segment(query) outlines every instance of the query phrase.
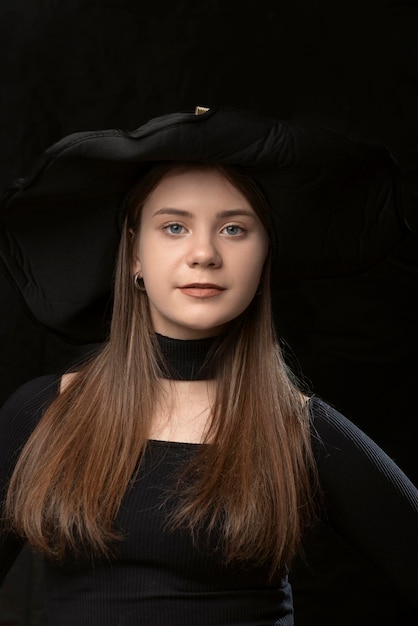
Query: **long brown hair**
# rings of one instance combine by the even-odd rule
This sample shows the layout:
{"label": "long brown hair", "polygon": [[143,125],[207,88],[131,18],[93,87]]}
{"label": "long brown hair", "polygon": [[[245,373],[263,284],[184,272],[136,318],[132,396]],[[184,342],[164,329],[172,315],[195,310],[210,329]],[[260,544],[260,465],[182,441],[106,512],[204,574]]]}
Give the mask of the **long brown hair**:
{"label": "long brown hair", "polygon": [[[52,402],[26,444],[18,460],[8,491],[6,509],[14,527],[32,546],[51,558],[62,559],[69,553],[88,548],[96,555],[106,555],[117,536],[113,526],[122,499],[141,461],[149,435],[151,418],[161,390],[161,356],[152,330],[146,294],[135,289],[132,282],[133,249],[139,231],[141,207],[150,192],[174,164],[155,164],[129,195],[115,275],[114,306],[109,339],[97,355],[83,365],[67,389]],[[275,333],[271,309],[270,276],[271,250],[263,270],[261,294],[257,294],[247,309],[218,341],[212,357],[216,391],[211,423],[206,439],[211,445],[202,445],[180,483],[180,503],[168,526],[187,526],[193,534],[201,528],[220,529],[222,547],[226,559],[248,559],[254,562],[269,562],[273,571],[291,560],[300,545],[303,530],[314,518],[317,483],[315,464],[310,443],[309,415],[299,388],[285,364]],[[260,190],[246,174],[233,168],[194,163],[193,167],[215,167],[246,196],[266,228],[270,229],[268,210]],[[195,472],[197,465],[205,470]]]}

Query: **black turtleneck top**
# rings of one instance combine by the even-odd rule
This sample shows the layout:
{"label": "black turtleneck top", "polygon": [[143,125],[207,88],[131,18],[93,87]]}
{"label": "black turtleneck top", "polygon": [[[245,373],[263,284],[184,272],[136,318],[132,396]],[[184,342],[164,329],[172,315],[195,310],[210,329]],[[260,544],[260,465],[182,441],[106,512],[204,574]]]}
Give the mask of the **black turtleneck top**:
{"label": "black turtleneck top", "polygon": [[[150,440],[137,478],[125,495],[116,522],[124,538],[115,545],[114,557],[110,561],[93,563],[88,559],[58,564],[45,560],[48,620],[49,626],[289,626],[293,624],[292,596],[288,578],[281,573],[269,582],[267,566],[250,567],[240,562],[225,565],[216,545],[216,536],[207,541],[201,537],[195,546],[186,530],[168,530],[165,523],[169,512],[176,505],[174,497],[166,498],[178,474],[197,451],[199,444]],[[393,585],[418,605],[418,491],[389,457],[356,426],[317,396],[310,398],[312,421],[312,437],[324,498],[324,520],[387,576],[388,590]],[[2,502],[19,452],[48,406],[59,391],[60,375],[45,375],[26,383],[11,396],[0,412],[0,502]],[[169,377],[193,380],[209,376],[204,364],[212,345],[212,340],[180,341],[157,336],[161,349],[169,365]],[[24,543],[0,525],[0,581],[4,578]],[[358,579],[347,592],[354,603],[353,594],[361,584],[361,571]]]}

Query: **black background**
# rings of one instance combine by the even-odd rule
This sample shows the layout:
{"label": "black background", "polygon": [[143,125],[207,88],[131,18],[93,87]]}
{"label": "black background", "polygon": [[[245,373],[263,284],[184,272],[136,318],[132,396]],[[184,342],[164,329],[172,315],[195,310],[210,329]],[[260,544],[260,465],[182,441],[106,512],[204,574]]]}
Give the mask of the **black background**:
{"label": "black background", "polygon": [[[3,0],[0,7],[0,187],[29,172],[39,153],[62,136],[75,131],[117,127],[131,130],[159,114],[193,109],[195,105],[232,104],[305,125],[330,127],[363,139],[387,145],[405,171],[410,198],[406,216],[414,232],[417,227],[418,179],[418,7],[417,1],[352,0],[225,2],[214,0],[209,3],[127,0]],[[315,391],[337,407],[377,441],[417,484],[418,480],[416,457],[417,300],[418,262],[416,232],[381,265],[361,275],[337,280],[285,283],[280,290],[281,330],[291,358]],[[308,546],[308,567],[298,562],[293,573],[296,625],[382,625],[415,624],[416,614],[374,569],[325,527]],[[79,357],[81,349],[70,346],[38,327],[26,314],[5,276],[0,272],[0,404],[18,386],[32,377],[64,367]],[[0,593],[0,626],[45,624],[41,563],[25,549]]]}

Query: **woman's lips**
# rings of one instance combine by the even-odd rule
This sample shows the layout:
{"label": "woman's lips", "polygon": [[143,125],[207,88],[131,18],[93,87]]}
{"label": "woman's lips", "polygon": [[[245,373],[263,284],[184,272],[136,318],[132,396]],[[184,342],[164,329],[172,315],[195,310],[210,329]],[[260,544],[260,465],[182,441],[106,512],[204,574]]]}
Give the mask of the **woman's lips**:
{"label": "woman's lips", "polygon": [[179,288],[182,293],[196,298],[207,298],[219,295],[226,289],[218,285],[212,284],[197,284],[193,284],[185,285]]}

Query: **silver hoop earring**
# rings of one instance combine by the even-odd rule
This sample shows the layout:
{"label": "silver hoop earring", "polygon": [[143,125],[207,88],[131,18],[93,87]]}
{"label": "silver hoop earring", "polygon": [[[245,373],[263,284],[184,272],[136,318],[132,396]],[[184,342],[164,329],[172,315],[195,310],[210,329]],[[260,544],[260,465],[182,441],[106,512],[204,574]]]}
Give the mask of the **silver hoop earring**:
{"label": "silver hoop earring", "polygon": [[133,280],[134,286],[137,290],[145,292],[146,290],[142,276],[141,277],[140,272],[137,272],[134,276]]}

